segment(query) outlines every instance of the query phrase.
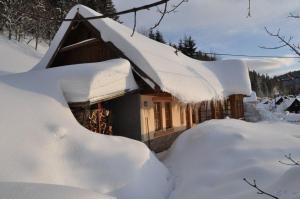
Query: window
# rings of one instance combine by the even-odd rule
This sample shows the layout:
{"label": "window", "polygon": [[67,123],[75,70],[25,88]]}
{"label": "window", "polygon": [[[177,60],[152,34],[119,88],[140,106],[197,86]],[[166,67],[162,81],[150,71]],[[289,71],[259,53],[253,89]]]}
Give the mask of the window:
{"label": "window", "polygon": [[162,129],[162,116],[161,103],[159,102],[155,102],[154,105],[154,117],[155,127],[155,131],[158,131]]}
{"label": "window", "polygon": [[165,114],[166,126],[167,130],[168,128],[172,128],[172,109],[171,104],[170,102],[166,102],[165,105]]}
{"label": "window", "polygon": [[180,121],[183,126],[184,123],[184,110],[183,106],[180,106]]}

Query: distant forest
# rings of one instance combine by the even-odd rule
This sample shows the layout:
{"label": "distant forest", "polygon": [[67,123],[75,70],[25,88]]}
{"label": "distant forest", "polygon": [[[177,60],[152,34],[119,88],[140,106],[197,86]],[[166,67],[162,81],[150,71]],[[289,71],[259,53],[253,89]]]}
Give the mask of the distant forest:
{"label": "distant forest", "polygon": [[[103,14],[111,14],[116,13],[116,10],[112,0],[103,0],[99,1],[91,0],[0,0],[0,33],[7,33],[9,40],[14,39],[18,41],[25,39],[28,43],[33,40],[35,41],[35,48],[37,49],[39,42],[44,41],[50,43],[59,27],[62,21],[56,20],[50,20],[50,18],[55,19],[60,19],[64,18],[69,11],[74,5],[78,4],[82,4],[87,6]],[[113,17],[113,20],[119,21],[118,15]]]}
{"label": "distant forest", "polygon": [[261,74],[255,71],[250,71],[249,73],[251,82],[252,90],[256,92],[258,97],[273,97],[278,94],[283,95],[298,95],[300,92],[300,71],[296,71],[287,73],[283,75],[271,77],[267,75]]}

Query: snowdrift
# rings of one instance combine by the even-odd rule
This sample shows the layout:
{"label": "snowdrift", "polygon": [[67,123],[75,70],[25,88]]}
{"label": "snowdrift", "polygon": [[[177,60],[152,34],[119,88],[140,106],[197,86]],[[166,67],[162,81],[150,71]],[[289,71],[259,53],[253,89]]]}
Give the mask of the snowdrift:
{"label": "snowdrift", "polygon": [[5,37],[1,35],[0,36],[0,53],[1,57],[0,62],[0,75],[4,75],[8,74],[26,72],[33,68],[33,66],[39,62],[47,48],[42,47],[42,49],[38,51],[36,51],[31,47],[29,46],[13,40],[9,40]]}
{"label": "snowdrift", "polygon": [[65,199],[69,198],[76,199],[116,199],[113,197],[107,196],[93,192],[81,189],[61,186],[46,184],[23,183],[17,182],[0,182],[0,198],[5,199]]}
{"label": "snowdrift", "polygon": [[193,129],[187,131],[178,138],[165,157],[164,162],[174,176],[175,180],[175,188],[170,198],[173,199],[208,199],[215,198],[238,199],[251,199],[261,197],[256,195],[256,191],[241,179],[246,178],[250,180],[256,179],[258,185],[265,190],[276,195],[280,198],[291,199],[295,199],[300,197],[300,167],[292,167],[280,164],[279,160],[285,161],[284,155],[291,153],[296,159],[300,160],[300,126],[286,123],[249,123],[236,120],[227,119],[223,120],[214,120],[204,123]]}
{"label": "snowdrift", "polygon": [[[82,77],[89,82],[94,82],[100,74],[86,72],[83,77],[80,69],[76,70],[76,66],[29,72],[20,74],[10,75],[0,77],[1,102],[0,123],[0,181],[10,181],[64,185],[81,188],[124,199],[156,198],[157,199],[165,199],[170,191],[169,172],[148,149],[145,145],[139,142],[121,137],[114,137],[90,133],[76,121],[69,108],[64,96],[64,89],[69,88],[66,84],[66,80]],[[114,60],[107,63],[103,63],[98,66],[85,66],[85,71],[99,69],[109,63],[124,65],[124,61]]]}

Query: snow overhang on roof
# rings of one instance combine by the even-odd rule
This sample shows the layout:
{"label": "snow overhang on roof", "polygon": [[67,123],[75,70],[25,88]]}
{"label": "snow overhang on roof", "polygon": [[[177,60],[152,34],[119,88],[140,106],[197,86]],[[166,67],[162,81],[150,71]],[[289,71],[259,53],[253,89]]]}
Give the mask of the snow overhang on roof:
{"label": "snow overhang on roof", "polygon": [[[152,40],[136,32],[131,38],[132,29],[129,28],[109,18],[95,19],[89,21],[101,34],[102,39],[113,44],[140,69],[158,85],[163,91],[168,92],[183,102],[197,102],[205,100],[223,98],[233,94],[237,94],[250,95],[251,91],[251,86],[247,68],[243,61],[233,60],[209,62],[205,62],[192,59],[179,52],[175,54],[175,48]],[[33,70],[41,69],[45,69],[51,58],[55,53],[59,45],[71,22],[65,20],[62,24],[53,41],[48,51],[39,64],[36,65]],[[78,12],[83,17],[100,16],[100,14],[91,9],[81,5],[77,5],[71,9],[66,18],[71,19],[75,17]]]}
{"label": "snow overhang on roof", "polygon": [[106,100],[123,94],[138,89],[138,87],[135,81],[132,73],[130,64],[127,60],[121,59],[116,59],[103,62],[95,63],[83,64],[71,65],[60,67],[50,69],[53,75],[60,79],[60,84],[63,92],[66,99],[69,103],[76,102],[86,102],[88,101],[92,103],[97,101]]}

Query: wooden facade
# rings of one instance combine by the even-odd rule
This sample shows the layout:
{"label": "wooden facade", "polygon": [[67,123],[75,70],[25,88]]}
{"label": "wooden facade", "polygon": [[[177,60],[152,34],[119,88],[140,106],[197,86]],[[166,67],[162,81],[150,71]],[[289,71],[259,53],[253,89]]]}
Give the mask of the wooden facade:
{"label": "wooden facade", "polygon": [[212,119],[221,119],[227,116],[239,119],[243,118],[243,95],[231,95],[229,99],[216,101],[205,101],[195,104],[182,104],[170,94],[161,91],[156,84],[155,89],[150,89],[140,76],[144,76],[151,80],[151,78],[147,76],[113,44],[102,40],[100,32],[96,30],[87,22],[78,22],[74,21],[71,25],[51,60],[48,64],[47,68],[57,67],[66,65],[99,62],[117,58],[124,58],[130,61],[134,69],[134,77],[139,86],[139,90],[135,92],[122,95],[114,98],[91,103],[90,102],[74,103],[69,104],[73,114],[80,124],[93,132],[105,134],[123,136],[138,140],[143,142],[156,152],[159,152],[168,148],[179,134],[185,130],[205,121]]}

